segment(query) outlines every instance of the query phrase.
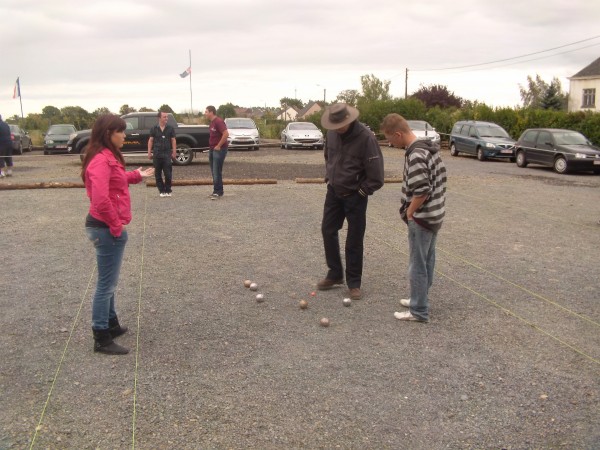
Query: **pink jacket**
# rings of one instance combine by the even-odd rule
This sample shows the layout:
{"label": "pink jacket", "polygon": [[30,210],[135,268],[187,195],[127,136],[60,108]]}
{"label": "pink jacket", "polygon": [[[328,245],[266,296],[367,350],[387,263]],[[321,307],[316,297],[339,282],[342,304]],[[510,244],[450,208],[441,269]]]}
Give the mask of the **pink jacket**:
{"label": "pink jacket", "polygon": [[85,183],[87,194],[90,199],[90,215],[108,225],[112,236],[118,237],[121,235],[122,227],[131,222],[131,205],[128,185],[141,182],[142,176],[138,170],[126,172],[124,167],[115,157],[109,149],[105,148],[90,161],[85,174]]}

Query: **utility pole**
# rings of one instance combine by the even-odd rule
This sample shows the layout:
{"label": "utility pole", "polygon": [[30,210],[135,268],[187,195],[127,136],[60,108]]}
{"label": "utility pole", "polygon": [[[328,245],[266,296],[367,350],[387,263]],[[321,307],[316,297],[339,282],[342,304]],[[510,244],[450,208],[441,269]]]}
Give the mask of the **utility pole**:
{"label": "utility pole", "polygon": [[407,97],[407,89],[408,77],[408,73],[409,69],[407,68],[406,67],[405,74],[405,100]]}

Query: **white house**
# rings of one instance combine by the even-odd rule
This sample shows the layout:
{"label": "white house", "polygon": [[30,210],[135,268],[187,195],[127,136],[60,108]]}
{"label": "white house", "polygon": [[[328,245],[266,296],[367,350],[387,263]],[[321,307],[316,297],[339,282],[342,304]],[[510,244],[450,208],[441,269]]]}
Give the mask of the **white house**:
{"label": "white house", "polygon": [[600,57],[571,77],[569,77],[570,83],[568,105],[568,112],[587,110],[596,111],[600,111],[598,100],[598,96],[600,93]]}
{"label": "white house", "polygon": [[277,120],[291,121],[295,120],[298,114],[298,110],[295,107],[291,106],[287,106],[287,108],[281,111],[279,115],[277,116]]}

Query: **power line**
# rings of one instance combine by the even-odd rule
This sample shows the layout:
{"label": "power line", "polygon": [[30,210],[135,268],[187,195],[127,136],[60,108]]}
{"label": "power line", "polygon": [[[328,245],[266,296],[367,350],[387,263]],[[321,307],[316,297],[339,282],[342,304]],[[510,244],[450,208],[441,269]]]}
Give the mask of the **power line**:
{"label": "power line", "polygon": [[441,68],[423,69],[410,69],[411,72],[441,71],[448,70],[452,70],[475,67],[503,62],[521,58],[551,51],[559,49],[581,43],[600,38],[600,34],[596,36],[574,42],[556,47],[548,49],[513,57],[487,62],[475,64],[461,66]]}

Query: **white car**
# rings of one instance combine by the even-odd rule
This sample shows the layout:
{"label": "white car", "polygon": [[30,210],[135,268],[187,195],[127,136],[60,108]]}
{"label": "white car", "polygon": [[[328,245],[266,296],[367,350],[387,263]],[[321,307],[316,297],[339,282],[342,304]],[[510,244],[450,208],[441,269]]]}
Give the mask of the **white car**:
{"label": "white car", "polygon": [[281,148],[287,149],[296,147],[303,148],[308,148],[323,149],[324,145],[323,133],[321,131],[316,125],[310,122],[290,122],[281,133]]}
{"label": "white car", "polygon": [[406,120],[413,133],[420,139],[424,139],[431,140],[433,143],[440,144],[440,136],[435,130],[428,122],[419,120]]}
{"label": "white car", "polygon": [[253,120],[248,118],[226,118],[225,121],[229,133],[228,142],[228,146],[230,149],[243,148],[258,150],[259,149],[260,139],[258,128]]}

